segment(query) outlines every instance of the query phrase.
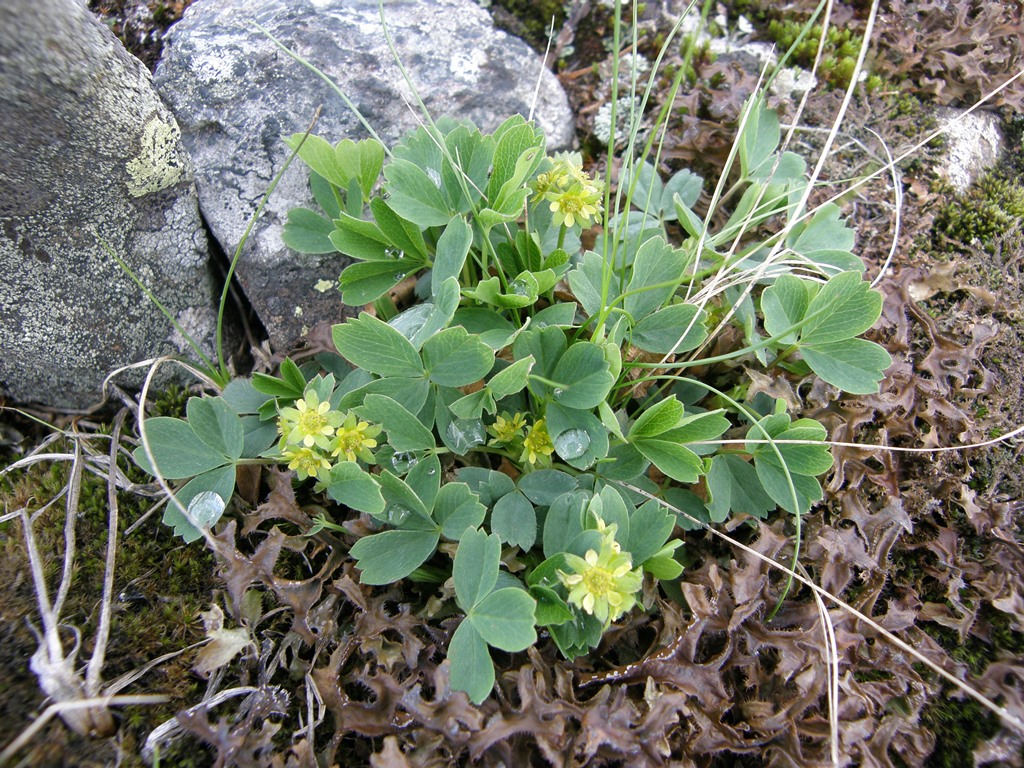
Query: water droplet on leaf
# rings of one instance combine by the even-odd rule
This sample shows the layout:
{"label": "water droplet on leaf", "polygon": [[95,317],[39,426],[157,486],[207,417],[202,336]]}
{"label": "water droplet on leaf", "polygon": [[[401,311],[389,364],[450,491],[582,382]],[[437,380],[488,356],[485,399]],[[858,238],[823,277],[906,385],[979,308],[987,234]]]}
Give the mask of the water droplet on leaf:
{"label": "water droplet on leaf", "polygon": [[588,433],[582,429],[574,428],[566,431],[557,436],[554,441],[554,447],[558,454],[563,458],[569,460],[578,458],[586,453],[591,443],[591,439]]}
{"label": "water droplet on leaf", "polygon": [[407,473],[410,470],[418,463],[418,459],[416,455],[410,452],[396,452],[391,458],[389,462],[394,472],[399,475]]}
{"label": "water droplet on leaf", "polygon": [[396,527],[400,525],[410,516],[411,511],[403,506],[399,505],[392,505],[386,509],[384,517],[387,523]]}
{"label": "water droplet on leaf", "polygon": [[486,441],[486,434],[482,421],[474,419],[458,419],[451,422],[446,430],[449,447],[459,455],[463,455],[474,446],[482,444]]}

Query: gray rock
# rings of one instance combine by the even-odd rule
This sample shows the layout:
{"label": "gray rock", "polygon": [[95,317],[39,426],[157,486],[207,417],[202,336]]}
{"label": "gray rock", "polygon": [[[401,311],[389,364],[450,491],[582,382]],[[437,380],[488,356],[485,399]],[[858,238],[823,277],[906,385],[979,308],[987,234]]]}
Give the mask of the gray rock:
{"label": "gray rock", "polygon": [[965,115],[965,109],[939,108],[936,112],[940,127],[944,129],[945,146],[942,159],[939,163],[937,170],[946,177],[955,190],[962,195],[988,169],[997,163],[1006,145],[998,116],[989,112],[977,111]]}
{"label": "gray rock", "polygon": [[102,381],[112,369],[161,354],[186,351],[168,320],[152,305],[106,250],[119,254],[192,334],[208,341],[213,327],[213,294],[206,239],[199,216],[191,166],[180,142],[179,128],[153,88],[149,73],[78,0],[7,0],[0,8],[0,363],[0,387],[11,399],[77,409],[99,400]]}
{"label": "gray rock", "polygon": [[[324,107],[315,133],[331,140],[365,138],[367,132],[328,85],[293,60],[251,24],[254,20],[335,80],[385,141],[391,143],[420,119],[406,104],[414,102],[386,44],[376,0],[197,0],[172,29],[154,79],[176,116],[196,167],[201,209],[214,235],[229,255],[233,253],[258,202],[289,154],[281,137],[304,131],[318,106]],[[385,5],[387,22],[397,50],[432,115],[472,119],[482,130],[492,130],[513,113],[528,114],[538,78],[540,82],[536,118],[548,137],[548,149],[567,148],[573,140],[572,116],[560,84],[525,43],[493,28],[489,15],[472,0],[389,0]],[[268,330],[273,346],[283,348],[319,321],[338,321],[344,310],[336,290],[316,291],[319,281],[335,281],[345,263],[338,255],[310,256],[289,251],[280,240],[288,208],[312,203],[305,167],[297,162],[283,177],[248,242],[238,272],[242,286]]]}

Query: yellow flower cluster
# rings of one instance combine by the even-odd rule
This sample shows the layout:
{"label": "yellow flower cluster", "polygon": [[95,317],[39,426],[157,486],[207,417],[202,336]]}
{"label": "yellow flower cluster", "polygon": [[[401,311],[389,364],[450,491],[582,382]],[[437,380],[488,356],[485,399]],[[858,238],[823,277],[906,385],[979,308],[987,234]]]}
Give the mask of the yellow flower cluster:
{"label": "yellow flower cluster", "polygon": [[584,558],[571,554],[565,554],[565,562],[572,569],[572,573],[558,572],[559,579],[569,591],[568,601],[600,620],[606,627],[633,608],[636,602],[636,594],[642,586],[641,568],[632,569],[631,555],[622,552],[619,544],[615,540],[617,525],[606,525],[599,519],[598,530],[603,535],[600,550],[588,550]]}
{"label": "yellow flower cluster", "polygon": [[582,160],[579,153],[561,153],[555,156],[552,170],[539,174],[533,185],[534,201],[543,199],[549,202],[554,224],[569,227],[588,224],[591,220],[600,224],[603,208],[604,183],[599,180],[591,178],[590,174],[582,170]]}
{"label": "yellow flower cluster", "polygon": [[332,409],[329,402],[320,402],[315,390],[310,389],[293,406],[280,409],[278,420],[278,431],[281,436],[279,448],[290,468],[296,471],[300,480],[311,477],[317,479],[329,472],[333,465],[332,458],[338,461],[362,461],[371,463],[375,460],[370,449],[377,447],[376,437],[381,433],[381,427],[359,420],[355,414]]}
{"label": "yellow flower cluster", "polygon": [[532,426],[527,427],[524,414],[517,412],[511,415],[503,411],[487,429],[492,436],[491,444],[509,447],[522,452],[519,461],[533,465],[547,465],[554,451],[554,447],[543,418],[536,420]]}

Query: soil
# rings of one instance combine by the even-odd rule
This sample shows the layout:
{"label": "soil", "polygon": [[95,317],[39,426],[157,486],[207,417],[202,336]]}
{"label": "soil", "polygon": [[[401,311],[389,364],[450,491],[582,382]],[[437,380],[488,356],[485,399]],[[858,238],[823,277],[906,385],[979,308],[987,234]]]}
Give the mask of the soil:
{"label": "soil", "polygon": [[[271,474],[268,497],[218,533],[218,558],[197,544],[182,547],[154,517],[120,544],[114,634],[103,677],[108,680],[204,639],[200,612],[219,604],[233,627],[245,619],[259,628],[260,642],[207,681],[193,671],[195,648],[162,662],[125,692],[159,692],[170,699],[162,705],[117,709],[115,736],[88,740],[53,719],[17,754],[16,765],[141,765],[140,745],[156,726],[175,719],[187,736],[164,750],[160,765],[310,766],[316,764],[393,766],[506,765],[625,765],[740,766],[829,764],[826,648],[814,598],[808,589],[792,591],[772,618],[784,581],[748,557],[702,532],[686,533],[687,564],[676,601],[657,597],[659,611],[633,617],[595,653],[568,664],[545,642],[527,654],[499,658],[499,694],[475,708],[462,697],[445,697],[437,663],[451,626],[426,619],[416,590],[361,588],[355,570],[314,540],[291,540],[274,523],[304,515],[286,477]],[[942,141],[925,146],[899,165],[900,205],[886,175],[844,198],[844,213],[858,234],[858,252],[886,298],[881,319],[869,337],[887,347],[895,361],[878,395],[845,398],[818,382],[781,378],[752,385],[801,403],[804,414],[824,422],[833,440],[929,449],[983,442],[1024,425],[1024,234],[1015,206],[1024,185],[1024,89],[1011,88],[987,106],[1002,118],[1008,149],[997,169],[965,199],[955,197],[935,169]],[[835,447],[836,468],[823,480],[827,496],[803,522],[801,563],[813,580],[1018,717],[1024,719],[1024,472],[1018,440],[982,448],[938,453],[885,453]],[[1021,8],[1013,3],[891,0],[884,4],[870,66],[880,82],[859,86],[824,178],[852,178],[915,145],[934,125],[934,106],[968,107],[983,91],[1023,67]],[[840,764],[891,766],[1024,766],[1024,736],[851,614],[830,608],[839,660]],[[687,167],[709,179],[721,170],[744,100],[758,80],[748,61],[673,45],[647,113],[655,116],[675,66],[692,69],[669,122],[661,171]],[[600,3],[577,2],[531,13],[530,4],[495,0],[497,19],[543,50],[542,14],[557,17],[551,60],[571,98],[585,160],[604,173],[593,121],[609,97],[604,70],[613,19]],[[12,741],[48,704],[29,669],[38,617],[20,522],[0,526],[2,602],[0,745]],[[97,623],[107,521],[106,483],[86,472],[78,522],[79,566],[63,619],[82,633],[80,664],[89,656]],[[5,509],[29,511],[52,586],[65,548],[64,501],[39,511],[69,483],[66,462],[0,477]],[[91,5],[146,65],[155,66],[163,33],[189,2],[92,0]],[[765,521],[735,520],[723,528],[758,551],[786,560],[792,553],[793,522],[781,513]],[[814,158],[841,102],[842,90],[823,87],[805,105],[793,149]],[[782,10],[757,0],[733,0],[725,10],[730,22],[745,13],[759,39],[770,39],[773,20],[804,18],[817,3],[794,0]],[[0,433],[0,465],[24,456],[45,435],[26,419],[11,416]],[[639,52],[653,59],[668,33],[650,2]],[[208,711],[191,708],[209,691],[244,686],[258,691]],[[865,28],[867,2],[836,2],[835,20],[853,31]],[[58,426],[100,435],[110,428],[75,415],[39,413]],[[122,520],[136,520],[152,502],[121,492]],[[164,414],[180,413],[184,393],[170,391],[158,403]],[[797,114],[793,98],[775,100],[784,122]]]}

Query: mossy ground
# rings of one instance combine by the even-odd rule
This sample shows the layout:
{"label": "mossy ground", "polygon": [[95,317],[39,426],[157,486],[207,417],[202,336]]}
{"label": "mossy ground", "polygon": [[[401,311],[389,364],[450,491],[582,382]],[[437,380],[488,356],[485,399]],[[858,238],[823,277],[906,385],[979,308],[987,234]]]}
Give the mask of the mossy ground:
{"label": "mossy ground", "polygon": [[[204,638],[198,612],[209,607],[214,585],[214,559],[202,546],[182,546],[161,523],[158,512],[128,536],[123,532],[149,509],[153,501],[122,492],[118,496],[120,534],[115,572],[112,628],[102,678],[110,682],[162,655],[177,652]],[[0,585],[3,625],[0,658],[0,744],[10,743],[43,708],[44,698],[27,662],[39,646],[31,628],[41,626],[20,519],[0,524]],[[84,470],[75,524],[76,552],[73,582],[60,621],[82,633],[78,664],[82,668],[92,653],[101,600],[109,518],[106,481]],[[72,468],[68,461],[42,462],[0,478],[0,502],[7,511],[25,509],[31,517],[51,599],[60,580],[65,548],[65,503],[63,498],[43,513],[36,512],[64,491]],[[121,693],[158,693],[170,698],[164,705],[115,709],[123,766],[141,765],[140,745],[151,729],[202,696],[203,681],[191,672],[192,653],[187,652],[156,667]],[[113,757],[111,742],[91,742],[73,734],[56,719],[33,742],[23,756],[31,766],[67,764],[67,755],[76,755],[74,765],[110,765]],[[48,449],[53,453],[72,452],[70,440],[62,439]],[[174,392],[161,406],[166,413],[178,411]],[[122,468],[142,483],[143,475],[122,460]],[[0,466],[6,466],[18,457],[0,455]],[[101,450],[106,450],[106,441],[92,441]]]}

